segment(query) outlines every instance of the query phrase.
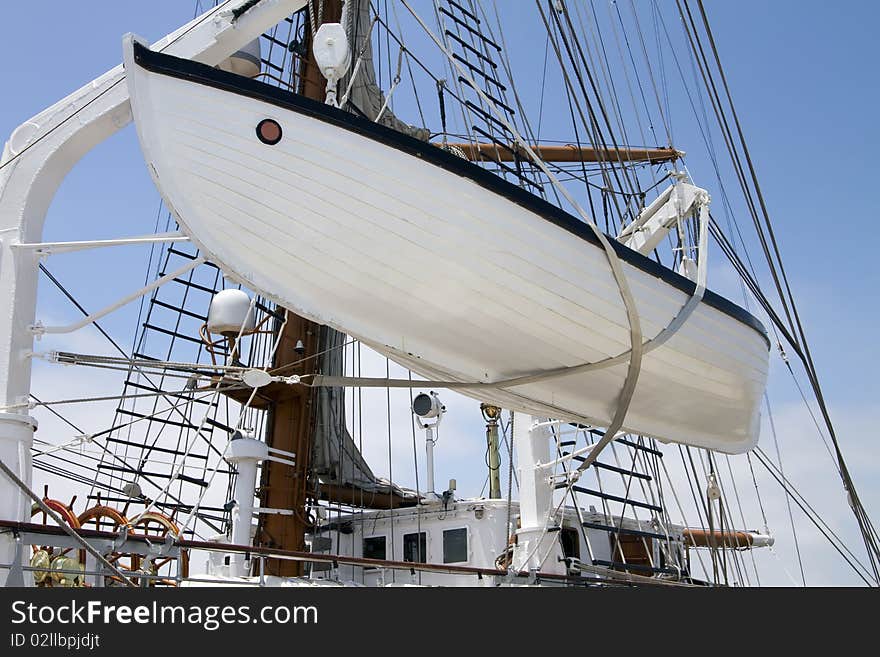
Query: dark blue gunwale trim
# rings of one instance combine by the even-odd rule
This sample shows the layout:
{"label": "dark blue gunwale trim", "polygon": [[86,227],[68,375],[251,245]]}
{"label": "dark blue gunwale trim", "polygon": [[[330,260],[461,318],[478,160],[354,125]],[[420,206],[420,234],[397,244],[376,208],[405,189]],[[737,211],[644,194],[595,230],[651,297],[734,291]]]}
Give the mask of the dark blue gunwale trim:
{"label": "dark blue gunwale trim", "polygon": [[[348,112],[262,82],[210,67],[201,63],[153,51],[142,44],[134,42],[134,62],[148,71],[212,87],[258,100],[311,117],[353,132],[426,161],[463,177],[531,211],[540,217],[601,248],[599,239],[587,224],[558,207],[479,166],[429,143],[424,142]],[[696,284],[687,278],[618,242],[614,237],[608,236],[612,247],[622,260],[690,295],[695,291]],[[703,302],[757,331],[764,339],[769,350],[770,342],[763,324],[749,312],[727,299],[707,289],[703,298]]]}

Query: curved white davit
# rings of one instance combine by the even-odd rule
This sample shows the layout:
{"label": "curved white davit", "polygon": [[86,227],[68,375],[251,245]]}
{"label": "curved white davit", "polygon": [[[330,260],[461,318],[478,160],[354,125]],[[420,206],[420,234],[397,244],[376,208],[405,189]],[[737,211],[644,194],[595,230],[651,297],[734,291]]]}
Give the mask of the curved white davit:
{"label": "curved white davit", "polygon": [[[430,380],[482,383],[462,393],[510,409],[598,426],[610,424],[628,364],[541,380],[504,389],[490,385],[494,382],[599,361],[629,350],[629,331],[624,307],[603,248],[586,224],[541,199],[452,154],[359,117],[262,83],[147,49],[128,38],[124,61],[135,122],[147,165],[166,204],[202,252],[232,277],[307,318],[342,330]],[[744,310],[708,290],[692,315],[666,343],[646,354],[624,426],[627,431],[730,453],[745,452],[757,442],[760,404],[767,377],[769,344],[761,324]],[[647,340],[670,323],[694,292],[694,283],[612,240],[632,289]]]}

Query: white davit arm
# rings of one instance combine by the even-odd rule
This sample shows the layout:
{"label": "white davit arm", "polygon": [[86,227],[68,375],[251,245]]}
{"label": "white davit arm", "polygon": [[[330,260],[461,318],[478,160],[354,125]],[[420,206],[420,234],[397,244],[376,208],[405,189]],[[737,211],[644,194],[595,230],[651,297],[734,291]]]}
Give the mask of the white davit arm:
{"label": "white davit arm", "polygon": [[[17,127],[6,142],[0,161],[0,296],[11,310],[0,319],[0,405],[7,406],[28,399],[30,370],[27,354],[32,350],[31,337],[23,329],[33,323],[38,255],[12,255],[17,244],[40,243],[46,213],[58,187],[72,167],[88,152],[128,124],[132,118],[123,65],[118,65]],[[265,31],[305,6],[308,0],[230,0],[202,15],[153,44],[153,49],[216,66]]]}
{"label": "white davit arm", "polygon": [[[131,122],[131,111],[124,70],[120,64],[19,126],[8,139],[0,159],[0,298],[5,306],[0,314],[0,407],[10,408],[29,401],[33,336],[29,327],[34,324],[37,288],[37,274],[40,255],[35,249],[21,249],[19,245],[41,243],[46,213],[59,185],[81,157]],[[155,43],[151,48],[214,66],[307,4],[307,0],[229,0]],[[22,413],[0,412],[0,459],[28,488],[32,483],[31,449],[36,421]],[[0,519],[27,521],[30,517],[31,499],[9,479],[0,475]],[[8,564],[23,558],[14,537],[0,534],[0,563]],[[4,585],[11,570],[0,570],[0,586]],[[12,578],[17,585],[25,585],[20,573]]]}
{"label": "white davit arm", "polygon": [[[708,192],[689,183],[679,180],[672,184],[641,212],[638,218],[624,229],[617,238],[620,242],[644,255],[650,254],[668,234],[673,229],[680,226],[681,222],[690,217],[698,218],[702,224],[707,218],[710,199]],[[699,253],[701,260],[704,254]]]}

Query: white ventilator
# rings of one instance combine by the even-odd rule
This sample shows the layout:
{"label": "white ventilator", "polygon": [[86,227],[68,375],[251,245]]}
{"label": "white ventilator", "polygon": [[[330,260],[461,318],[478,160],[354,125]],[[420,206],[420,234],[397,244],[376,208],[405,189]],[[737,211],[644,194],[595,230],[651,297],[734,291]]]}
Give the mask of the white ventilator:
{"label": "white ventilator", "polygon": [[258,76],[261,70],[261,48],[259,39],[255,39],[236,52],[217,66],[221,70],[227,71],[239,75],[252,78]]}

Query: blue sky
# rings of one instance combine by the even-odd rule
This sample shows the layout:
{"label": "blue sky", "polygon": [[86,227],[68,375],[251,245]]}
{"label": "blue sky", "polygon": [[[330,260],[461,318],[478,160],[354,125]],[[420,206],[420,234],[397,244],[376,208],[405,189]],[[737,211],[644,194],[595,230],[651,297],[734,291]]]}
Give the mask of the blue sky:
{"label": "blue sky", "polygon": [[[880,367],[880,352],[876,345],[878,267],[875,244],[877,161],[880,137],[876,114],[880,93],[874,31],[880,12],[874,3],[773,2],[706,2],[709,16],[758,174],[840,438],[869,513],[876,518],[880,503],[876,439],[880,412],[876,373]],[[153,41],[192,18],[194,3],[188,0],[155,0],[148,3],[8,3],[0,29],[0,59],[5,92],[0,107],[0,134],[8,135],[18,124],[121,61],[121,36],[130,30]],[[46,224],[46,239],[80,239],[152,232],[160,202],[143,165],[133,127],[129,127],[83,159],[60,188]],[[790,473],[801,489],[833,518],[836,526],[853,544],[857,541],[834,474],[792,384],[775,358],[769,392]],[[124,266],[143,253],[122,249],[97,261],[59,258],[48,266],[94,310],[143,283],[144,267]],[[713,176],[689,120],[689,110],[683,102],[674,107],[676,146],[689,152],[688,164],[696,182],[712,190]],[[481,474],[459,475],[482,460],[460,447],[438,450],[438,481],[444,468],[458,475],[460,484],[474,482],[478,493]],[[40,312],[58,321],[77,316],[50,288],[41,287]],[[103,325],[125,344],[130,343],[132,315],[123,312],[108,318]],[[852,579],[822,555],[814,561],[826,583],[852,583]],[[510,57],[527,68],[541,65],[542,38],[533,49],[519,48]],[[520,88],[527,106],[538,101],[533,77]],[[529,15],[533,4],[509,2],[503,8]],[[529,43],[529,24],[523,24],[523,33],[510,35],[509,43]],[[780,544],[779,555],[793,572],[791,549]],[[478,422],[467,420],[449,427],[480,431]],[[773,444],[761,443],[769,453]]]}

